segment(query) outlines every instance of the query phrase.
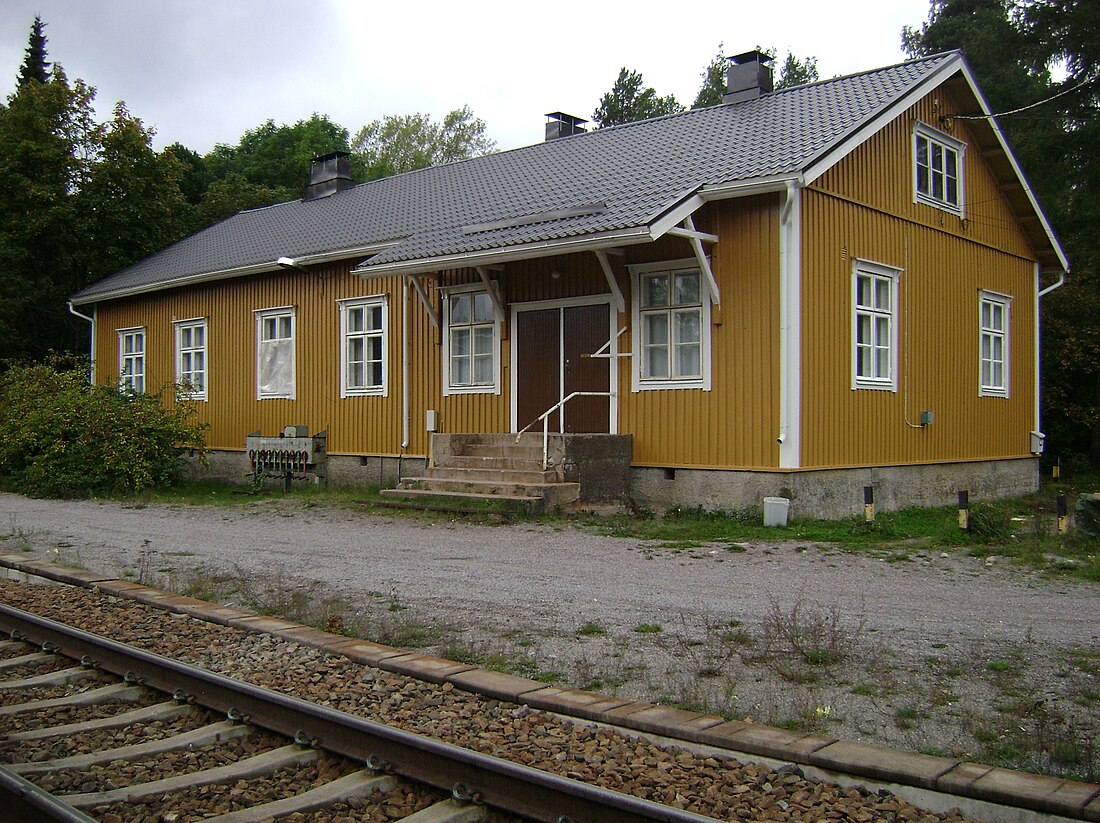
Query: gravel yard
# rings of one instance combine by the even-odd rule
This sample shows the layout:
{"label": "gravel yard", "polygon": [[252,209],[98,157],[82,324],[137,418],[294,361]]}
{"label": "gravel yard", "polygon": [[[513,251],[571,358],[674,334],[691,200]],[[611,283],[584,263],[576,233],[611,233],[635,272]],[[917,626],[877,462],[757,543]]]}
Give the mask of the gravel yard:
{"label": "gravel yard", "polygon": [[817,730],[835,736],[1097,780],[1100,706],[1100,586],[1046,577],[999,559],[915,551],[900,562],[824,546],[785,542],[679,548],[629,539],[595,536],[561,522],[484,526],[439,517],[381,516],[293,498],[225,507],[45,501],[0,494],[0,553],[28,550],[45,557],[192,593],[358,629],[373,640],[410,645],[530,676],[620,695],[664,701],[776,725]]}

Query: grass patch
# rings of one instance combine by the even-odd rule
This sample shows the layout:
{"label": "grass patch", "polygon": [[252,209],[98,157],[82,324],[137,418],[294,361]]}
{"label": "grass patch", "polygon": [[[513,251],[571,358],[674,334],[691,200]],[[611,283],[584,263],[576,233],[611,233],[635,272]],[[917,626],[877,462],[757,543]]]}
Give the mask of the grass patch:
{"label": "grass patch", "polygon": [[658,624],[653,624],[643,623],[638,625],[634,628],[634,632],[641,634],[654,634],[661,633],[663,630],[662,626]]}
{"label": "grass patch", "polygon": [[579,636],[603,636],[607,634],[607,629],[599,623],[587,621],[577,628],[576,633]]}

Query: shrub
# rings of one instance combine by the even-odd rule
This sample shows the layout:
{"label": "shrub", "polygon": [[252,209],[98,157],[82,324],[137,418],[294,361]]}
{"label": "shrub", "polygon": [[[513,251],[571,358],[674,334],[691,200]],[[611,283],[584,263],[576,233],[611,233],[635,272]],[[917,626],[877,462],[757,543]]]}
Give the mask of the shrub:
{"label": "shrub", "polygon": [[134,394],[109,386],[91,386],[87,366],[68,366],[56,361],[47,363],[13,366],[0,377],[0,477],[0,484],[7,490],[43,497],[83,497],[105,494],[130,494],[172,483],[182,470],[181,452],[187,448],[203,455],[205,424],[196,423],[193,403],[176,400],[176,386],[168,385],[155,394]]}

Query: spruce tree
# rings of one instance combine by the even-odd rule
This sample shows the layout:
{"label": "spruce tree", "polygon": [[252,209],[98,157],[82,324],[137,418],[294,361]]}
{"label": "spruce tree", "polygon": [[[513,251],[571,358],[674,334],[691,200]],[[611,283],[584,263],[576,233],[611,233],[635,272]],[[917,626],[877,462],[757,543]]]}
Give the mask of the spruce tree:
{"label": "spruce tree", "polygon": [[47,40],[44,34],[44,25],[40,16],[36,16],[30,32],[29,41],[24,62],[19,73],[19,86],[21,87],[33,81],[45,84],[49,79],[49,75],[46,46]]}

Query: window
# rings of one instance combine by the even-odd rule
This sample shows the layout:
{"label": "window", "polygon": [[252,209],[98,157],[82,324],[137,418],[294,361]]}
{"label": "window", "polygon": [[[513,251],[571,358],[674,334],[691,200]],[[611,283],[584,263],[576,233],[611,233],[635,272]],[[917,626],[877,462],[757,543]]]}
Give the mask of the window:
{"label": "window", "polygon": [[1007,397],[1009,382],[1009,313],[1011,298],[1004,295],[983,291],[980,296],[980,395]]}
{"label": "window", "polygon": [[118,330],[119,344],[119,369],[120,377],[119,384],[121,388],[137,393],[143,393],[145,389],[145,332],[144,328]]}
{"label": "window", "polygon": [[499,392],[498,373],[499,325],[496,320],[492,301],[487,291],[449,292],[445,302],[445,315],[447,327],[445,338],[445,393],[482,392]]}
{"label": "window", "polygon": [[962,163],[964,144],[919,123],[914,130],[914,188],[916,201],[932,205],[962,215],[963,191]]}
{"label": "window", "polygon": [[385,395],[387,371],[385,361],[386,339],[386,301],[384,297],[371,297],[340,301],[341,331],[342,346],[341,351],[341,396]]}
{"label": "window", "polygon": [[176,379],[178,383],[185,384],[188,388],[184,394],[187,398],[195,400],[207,400],[207,392],[206,319],[178,321],[175,325],[176,357]]}
{"label": "window", "polygon": [[710,302],[696,260],[688,260],[631,266],[634,277],[634,315],[635,389],[709,388]]}
{"label": "window", "polygon": [[284,398],[292,400],[295,396],[295,351],[294,346],[295,324],[295,312],[291,307],[256,311],[257,335],[257,399]]}
{"label": "window", "polygon": [[856,261],[854,268],[853,295],[853,388],[896,389],[897,340],[896,318],[897,314],[897,286],[900,270],[864,261]]}

